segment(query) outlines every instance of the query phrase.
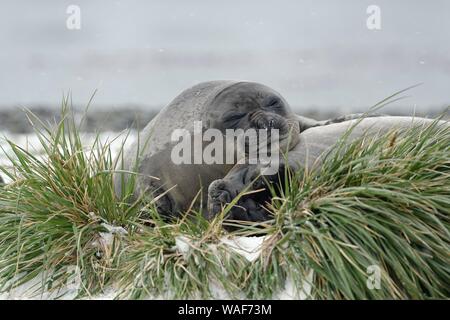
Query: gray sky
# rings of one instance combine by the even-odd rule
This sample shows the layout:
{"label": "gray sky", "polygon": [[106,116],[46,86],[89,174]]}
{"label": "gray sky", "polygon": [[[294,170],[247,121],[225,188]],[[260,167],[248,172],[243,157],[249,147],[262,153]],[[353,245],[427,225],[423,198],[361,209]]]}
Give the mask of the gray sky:
{"label": "gray sky", "polygon": [[[72,90],[75,103],[84,104],[95,89],[99,89],[94,105],[111,107],[130,103],[153,107],[166,104],[182,90],[198,82],[215,79],[245,79],[264,83],[280,91],[293,106],[325,108],[344,107],[351,109],[368,107],[395,91],[423,81],[422,86],[410,92],[411,98],[398,104],[406,108],[424,109],[430,106],[442,106],[450,103],[450,2],[445,0],[424,1],[372,1],[358,0],[336,1],[260,0],[232,1],[191,0],[187,1],[162,0],[142,1],[45,0],[33,1],[2,0],[0,4],[0,106],[23,105],[30,107],[39,104],[58,105],[63,91]],[[67,8],[71,3],[81,7],[81,30],[68,30],[66,26]],[[370,30],[366,27],[367,7],[373,3],[381,8],[381,30]]]}

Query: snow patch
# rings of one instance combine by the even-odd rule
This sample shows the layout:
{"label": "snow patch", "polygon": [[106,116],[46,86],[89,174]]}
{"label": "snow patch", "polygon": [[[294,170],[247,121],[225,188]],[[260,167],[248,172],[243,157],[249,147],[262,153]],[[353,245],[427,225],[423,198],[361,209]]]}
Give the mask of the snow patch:
{"label": "snow patch", "polygon": [[187,258],[191,247],[191,240],[186,237],[182,236],[179,236],[175,238],[175,249],[182,254],[185,259]]}
{"label": "snow patch", "polygon": [[262,245],[266,237],[267,236],[263,236],[259,237],[256,236],[252,237],[237,237],[229,238],[225,237],[221,239],[221,242],[227,245],[231,249],[235,252],[245,257],[249,262],[253,262],[255,260],[260,256],[261,252]]}
{"label": "snow patch", "polygon": [[[0,293],[0,300],[12,300],[19,299],[23,300],[36,299],[48,300],[53,299],[75,299],[78,293],[77,278],[68,281],[67,285],[56,291],[51,291],[42,289],[46,279],[43,274],[40,274],[33,279],[9,291]],[[220,242],[229,247],[232,251],[245,257],[249,262],[253,262],[260,256],[263,243],[267,236],[255,237],[223,237]],[[298,299],[302,300],[310,298],[312,289],[311,285],[313,278],[313,271],[311,270],[307,277],[302,283],[299,290],[296,289],[295,283],[291,277],[287,278],[284,290],[274,295],[274,299]],[[108,232],[100,232],[100,244],[107,246],[111,246],[115,235],[124,235],[128,232],[123,228],[110,225],[104,223],[103,225]],[[192,240],[183,236],[178,236],[175,240],[175,249],[187,258],[192,247]],[[119,290],[112,286],[104,289],[102,293],[85,297],[85,299],[100,300],[113,300],[118,294]],[[230,299],[231,297],[217,281],[210,280],[210,289],[212,296],[216,299]],[[245,294],[239,295],[239,299],[246,299]],[[215,249],[215,245],[211,245],[211,249]],[[151,299],[156,297],[147,297]]]}
{"label": "snow patch", "polygon": [[101,242],[104,246],[112,246],[115,234],[121,236],[129,234],[128,233],[123,227],[121,227],[113,226],[106,223],[102,223],[101,226],[105,228],[108,232],[99,232],[100,236]]}

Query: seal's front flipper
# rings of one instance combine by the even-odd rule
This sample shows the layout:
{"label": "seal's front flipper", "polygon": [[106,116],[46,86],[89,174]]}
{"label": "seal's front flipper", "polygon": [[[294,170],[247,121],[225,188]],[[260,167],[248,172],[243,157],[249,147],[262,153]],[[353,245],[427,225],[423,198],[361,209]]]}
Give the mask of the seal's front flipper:
{"label": "seal's front flipper", "polygon": [[298,115],[296,115],[296,117],[299,123],[300,131],[301,132],[302,132],[312,127],[315,127],[325,125],[325,121],[320,121],[310,118]]}

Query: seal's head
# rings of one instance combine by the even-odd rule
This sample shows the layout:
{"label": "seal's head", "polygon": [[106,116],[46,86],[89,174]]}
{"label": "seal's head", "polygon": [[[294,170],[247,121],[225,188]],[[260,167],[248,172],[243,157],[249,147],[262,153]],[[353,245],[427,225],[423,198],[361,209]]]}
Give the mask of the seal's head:
{"label": "seal's head", "polygon": [[270,134],[271,129],[278,129],[280,150],[285,151],[291,149],[297,144],[300,131],[298,121],[295,114],[291,111],[290,107],[283,97],[276,91],[268,87],[258,83],[250,82],[237,82],[227,87],[217,94],[211,102],[210,115],[211,126],[224,131],[227,129],[241,129],[245,130],[252,129],[265,129]]}

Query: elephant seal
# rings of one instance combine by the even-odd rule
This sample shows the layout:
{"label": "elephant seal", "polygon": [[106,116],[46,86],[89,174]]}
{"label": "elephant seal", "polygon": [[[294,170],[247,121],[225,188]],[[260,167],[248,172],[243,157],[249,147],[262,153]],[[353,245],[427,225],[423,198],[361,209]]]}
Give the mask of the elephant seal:
{"label": "elephant seal", "polygon": [[[289,151],[286,158],[280,160],[279,174],[266,176],[261,175],[265,167],[258,165],[252,165],[244,164],[235,166],[223,179],[219,179],[211,183],[208,189],[208,209],[211,215],[216,215],[240,193],[244,190],[249,191],[262,190],[261,192],[251,193],[242,196],[237,203],[229,211],[226,219],[258,222],[273,218],[264,205],[271,200],[272,195],[266,186],[267,183],[278,183],[283,180],[286,165],[294,171],[302,167],[309,170],[314,170],[320,168],[323,159],[344,134],[348,134],[345,140],[346,145],[365,135],[375,136],[384,134],[392,130],[432,124],[435,120],[407,117],[390,117],[382,116],[374,118],[366,118],[358,120],[352,120],[309,129],[299,134],[299,143]],[[439,121],[438,125],[450,125],[444,121]]]}
{"label": "elephant seal", "polygon": [[[206,189],[211,182],[224,176],[236,163],[206,163],[195,161],[199,151],[194,149],[196,138],[209,129],[215,129],[223,135],[230,129],[279,129],[280,147],[283,151],[296,144],[300,128],[299,118],[291,110],[288,104],[278,92],[262,84],[244,81],[222,81],[218,80],[200,83],[184,91],[158,113],[142,131],[137,142],[119,156],[122,160],[117,161],[114,183],[116,194],[120,196],[131,174],[137,173],[135,195],[148,194],[157,199],[156,204],[159,214],[165,217],[178,217],[191,207],[194,199],[206,216],[207,193]],[[173,151],[180,141],[173,141],[174,131],[181,132],[190,139],[192,148],[188,162],[182,164],[173,162]],[[194,122],[201,122],[200,130],[195,131]],[[199,190],[204,186],[206,191],[199,195]],[[306,125],[319,125],[312,120]],[[203,148],[208,143],[200,139]]]}

